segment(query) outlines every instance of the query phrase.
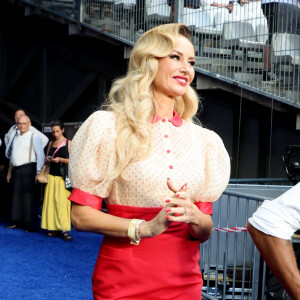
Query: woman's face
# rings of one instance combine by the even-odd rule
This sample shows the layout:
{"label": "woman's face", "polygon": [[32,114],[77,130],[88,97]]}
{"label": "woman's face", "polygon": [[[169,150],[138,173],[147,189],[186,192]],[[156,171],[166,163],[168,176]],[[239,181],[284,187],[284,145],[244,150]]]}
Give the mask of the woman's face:
{"label": "woman's face", "polygon": [[153,82],[153,85],[156,99],[158,100],[162,97],[174,98],[185,94],[188,87],[192,81],[194,77],[195,73],[194,69],[195,59],[194,47],[188,39],[180,35],[178,41],[174,49],[167,57],[162,58],[158,60],[158,71],[156,77]]}
{"label": "woman's face", "polygon": [[53,126],[52,129],[52,133],[55,139],[58,140],[63,136],[64,129],[61,129],[60,126]]}

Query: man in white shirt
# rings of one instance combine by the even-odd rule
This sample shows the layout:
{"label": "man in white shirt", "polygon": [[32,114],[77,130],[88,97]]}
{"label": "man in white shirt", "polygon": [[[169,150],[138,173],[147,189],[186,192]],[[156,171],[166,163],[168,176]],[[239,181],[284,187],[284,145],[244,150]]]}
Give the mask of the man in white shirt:
{"label": "man in white shirt", "polygon": [[249,220],[247,227],[250,234],[253,240],[260,252],[262,256],[274,274],[293,300],[294,299],[300,300],[300,275],[291,241],[291,237],[296,230],[300,229],[300,182],[298,184],[274,200],[265,200]]}
{"label": "man in white shirt", "polygon": [[[17,126],[18,119],[22,116],[26,115],[25,111],[22,109],[18,109],[15,113],[15,122],[16,124],[12,126],[6,134],[4,138],[5,145],[6,147],[5,152],[6,158],[10,159],[12,149],[12,145],[15,137],[19,135],[19,130]],[[29,128],[30,131],[35,133],[41,140],[43,148],[47,145],[48,141],[48,137],[31,125]]]}
{"label": "man in white shirt", "polygon": [[37,218],[38,208],[36,182],[36,177],[40,172],[45,160],[45,156],[42,144],[40,138],[34,133],[29,130],[31,124],[28,116],[24,115],[19,117],[17,125],[20,131],[20,134],[14,138],[9,167],[6,181],[11,182],[11,214],[10,219],[15,223],[7,228],[12,228],[21,227],[28,231],[35,228],[32,227]]}

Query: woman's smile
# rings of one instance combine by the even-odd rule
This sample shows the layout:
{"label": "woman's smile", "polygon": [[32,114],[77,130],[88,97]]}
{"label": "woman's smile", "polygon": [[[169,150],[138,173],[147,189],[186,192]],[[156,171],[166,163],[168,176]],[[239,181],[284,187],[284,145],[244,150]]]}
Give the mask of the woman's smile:
{"label": "woman's smile", "polygon": [[180,76],[177,76],[173,77],[176,81],[180,83],[181,85],[186,86],[188,82],[188,78],[186,77]]}

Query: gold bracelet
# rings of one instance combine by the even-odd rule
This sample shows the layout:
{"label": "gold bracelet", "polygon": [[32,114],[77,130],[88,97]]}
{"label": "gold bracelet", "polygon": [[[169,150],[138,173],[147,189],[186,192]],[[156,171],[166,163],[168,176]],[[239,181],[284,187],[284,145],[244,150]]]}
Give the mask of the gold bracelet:
{"label": "gold bracelet", "polygon": [[140,225],[144,220],[136,219],[132,219],[129,224],[128,229],[128,237],[131,241],[130,243],[135,245],[139,245],[139,243],[141,239],[138,234],[138,229]]}
{"label": "gold bracelet", "polygon": [[135,229],[136,239],[138,242],[138,244],[141,240],[140,236],[139,238],[138,230],[140,226],[141,223],[145,221],[146,220],[141,219],[137,224]]}

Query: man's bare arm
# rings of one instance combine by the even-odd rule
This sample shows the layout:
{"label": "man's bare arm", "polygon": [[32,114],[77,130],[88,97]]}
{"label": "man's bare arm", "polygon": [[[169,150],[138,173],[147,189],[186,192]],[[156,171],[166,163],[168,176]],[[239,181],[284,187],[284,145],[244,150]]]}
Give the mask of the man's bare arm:
{"label": "man's bare arm", "polygon": [[247,224],[248,231],[261,254],[264,259],[271,270],[284,288],[288,293],[292,299],[296,300],[300,300],[300,273],[298,268],[294,251],[292,245],[290,241],[282,239],[265,234],[254,227],[249,223]]}

